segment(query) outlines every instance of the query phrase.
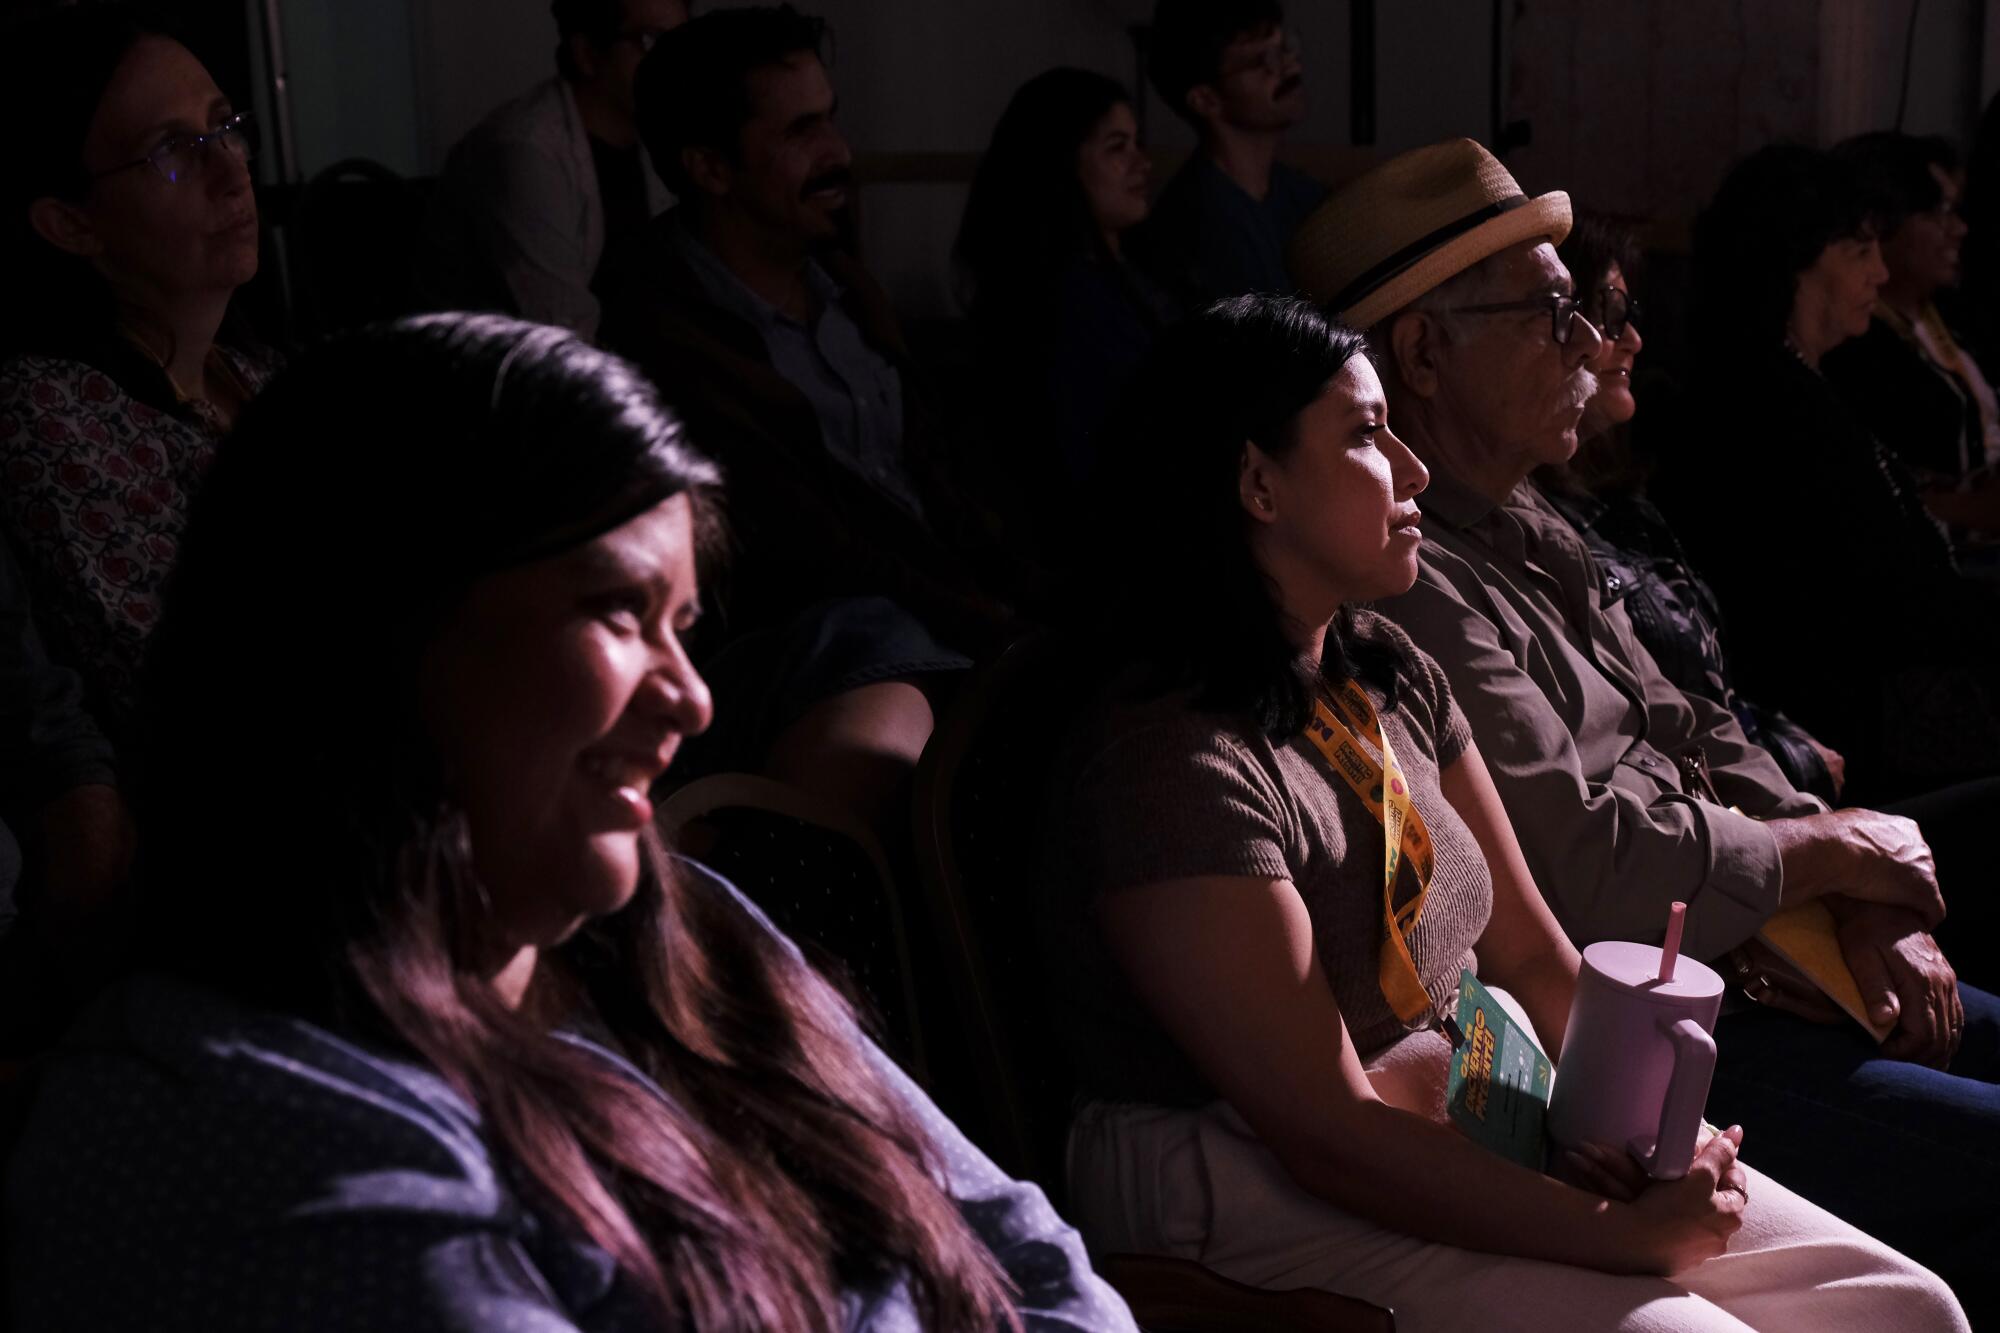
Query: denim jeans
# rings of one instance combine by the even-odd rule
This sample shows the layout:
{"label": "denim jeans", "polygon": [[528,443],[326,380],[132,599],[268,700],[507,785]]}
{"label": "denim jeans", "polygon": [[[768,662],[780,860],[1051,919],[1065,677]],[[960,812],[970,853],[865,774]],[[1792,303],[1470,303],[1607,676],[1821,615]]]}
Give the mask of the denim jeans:
{"label": "denim jeans", "polygon": [[1855,1025],[1822,1026],[1761,1006],[1722,1017],[1715,1035],[1719,1055],[1707,1113],[1714,1124],[1745,1126],[1744,1160],[1845,1220],[1930,1268],[1952,1286],[1975,1329],[2000,1329],[2000,1268],[1994,1261],[2000,1233],[1994,1201],[2000,1182],[2000,997],[1961,985],[1966,1022],[1962,1045],[1947,1071],[1882,1058],[1872,1040]]}

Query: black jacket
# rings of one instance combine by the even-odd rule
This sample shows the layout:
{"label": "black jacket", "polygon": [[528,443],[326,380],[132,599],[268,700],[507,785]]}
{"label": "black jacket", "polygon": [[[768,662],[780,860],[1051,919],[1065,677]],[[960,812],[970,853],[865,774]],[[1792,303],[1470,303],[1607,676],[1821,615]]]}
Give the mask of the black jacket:
{"label": "black jacket", "polygon": [[1876,440],[1823,376],[1781,346],[1712,357],[1703,378],[1702,417],[1662,457],[1653,492],[1714,588],[1732,630],[1732,660],[1741,690],[1755,698],[1784,699],[1787,713],[1850,760],[1876,797],[2000,770],[2000,604],[1989,589],[1960,575],[1945,536],[1920,503],[1917,478],[1895,453]]}

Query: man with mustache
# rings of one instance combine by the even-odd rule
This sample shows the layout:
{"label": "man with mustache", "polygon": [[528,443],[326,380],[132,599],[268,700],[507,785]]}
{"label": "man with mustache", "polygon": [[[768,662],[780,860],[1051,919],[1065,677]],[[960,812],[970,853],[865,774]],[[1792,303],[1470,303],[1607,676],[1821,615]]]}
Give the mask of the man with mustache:
{"label": "man with mustache", "polygon": [[907,778],[933,722],[927,695],[942,674],[970,665],[964,654],[995,646],[1009,616],[965,563],[978,520],[937,466],[906,348],[885,292],[839,243],[851,188],[851,149],[835,122],[836,96],[820,54],[823,23],[788,6],[707,12],[661,38],[639,69],[636,84],[639,133],[656,167],[681,201],[607,258],[603,342],[642,366],[727,473],[734,548],[724,613],[741,652],[709,668],[723,722],[693,755],[795,781],[902,835]]}
{"label": "man with mustache", "polygon": [[1199,147],[1166,187],[1134,240],[1135,251],[1158,281],[1193,309],[1246,292],[1288,293],[1296,289],[1284,263],[1285,246],[1296,227],[1326,195],[1324,187],[1300,171],[1275,161],[1281,139],[1306,114],[1303,74],[1296,40],[1283,26],[1283,10],[1277,0],[1157,0],[1149,52],[1150,78],[1164,102],[1196,129]]}
{"label": "man with mustache", "polygon": [[[1525,197],[1504,167],[1474,141],[1455,140],[1404,153],[1343,188],[1302,226],[1291,255],[1306,291],[1350,324],[1370,329],[1396,432],[1429,467],[1419,582],[1380,607],[1444,668],[1510,815],[1533,879],[1574,942],[1661,939],[1672,902],[1688,903],[1683,951],[1739,981],[1715,1032],[1718,1057],[1709,1114],[1747,1127],[1751,1158],[1789,1186],[1938,1271],[1971,1310],[1991,1307],[1990,1224],[1979,1185],[1995,1180],[1983,1147],[2000,1123],[2000,999],[1961,985],[1928,933],[1944,911],[1931,851],[1914,821],[1864,809],[1831,810],[1793,788],[1723,707],[1674,688],[1637,640],[1615,584],[1527,478],[1535,466],[1567,460],[1595,381],[1587,367],[1602,343],[1553,247],[1570,229],[1568,196]],[[1879,1048],[1752,938],[1776,911],[1822,902],[1873,1019],[1893,1030]]]}

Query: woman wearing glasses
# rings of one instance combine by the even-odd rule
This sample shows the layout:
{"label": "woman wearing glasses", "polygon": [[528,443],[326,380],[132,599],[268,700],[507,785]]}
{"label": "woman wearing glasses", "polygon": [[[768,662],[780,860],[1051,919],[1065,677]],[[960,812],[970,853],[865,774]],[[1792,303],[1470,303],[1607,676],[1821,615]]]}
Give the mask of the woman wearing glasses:
{"label": "woman wearing glasses", "polygon": [[1720,609],[1710,588],[1694,570],[1677,535],[1645,493],[1646,465],[1632,441],[1631,425],[1639,407],[1633,391],[1634,364],[1644,344],[1639,327],[1641,313],[1629,285],[1639,262],[1639,248],[1631,232],[1603,218],[1581,215],[1557,251],[1583,297],[1582,311],[1603,333],[1602,349],[1590,365],[1599,385],[1581,418],[1578,454],[1567,464],[1539,469],[1534,478],[1548,500],[1578,529],[1605,574],[1607,601],[1622,601],[1642,644],[1674,685],[1730,707],[1747,735],[1771,754],[1793,786],[1833,803],[1844,779],[1844,760],[1782,714],[1745,698],[1738,692],[1722,645]]}
{"label": "woman wearing glasses", "polygon": [[0,517],[33,573],[52,639],[84,676],[92,705],[114,739],[128,741],[142,646],[158,614],[158,587],[175,554],[189,498],[220,437],[268,372],[260,360],[218,340],[233,295],[258,269],[258,216],[249,174],[247,125],[192,53],[122,9],[78,8],[57,10],[7,33],[0,91],[12,112],[8,123],[36,128],[13,139],[1,284],[7,293],[0,332]]}

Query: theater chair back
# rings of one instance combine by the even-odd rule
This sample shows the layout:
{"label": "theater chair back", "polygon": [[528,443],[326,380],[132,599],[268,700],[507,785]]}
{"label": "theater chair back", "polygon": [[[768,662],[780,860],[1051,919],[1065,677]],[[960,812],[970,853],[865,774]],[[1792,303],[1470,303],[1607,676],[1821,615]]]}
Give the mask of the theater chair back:
{"label": "theater chair back", "polygon": [[[937,728],[919,766],[915,807],[917,858],[940,949],[953,976],[982,1098],[976,1115],[960,1115],[960,1124],[1005,1170],[1036,1182],[1065,1213],[1064,1148],[1075,1097],[1045,993],[1046,975],[1036,935],[1043,813],[1053,763],[1080,703],[1056,641],[1045,635],[1019,641],[972,679]],[[1393,1312],[1340,1294],[1315,1289],[1265,1290],[1236,1283],[1192,1261],[1153,1255],[1098,1254],[1097,1269],[1126,1299],[1141,1326],[1155,1333],[1395,1333]]]}
{"label": "theater chair back", "polygon": [[1072,1097],[1039,982],[1044,972],[1035,933],[1038,828],[1050,761],[1069,721],[1047,635],[1018,641],[970,680],[939,724],[920,762],[916,781],[915,836],[919,869],[937,945],[944,956],[972,1052],[980,1105],[963,1127],[1006,1171],[1038,1182],[1061,1207],[1063,1149]]}
{"label": "theater chair back", "polygon": [[669,846],[702,862],[753,900],[853,1002],[883,1048],[921,1084],[929,1075],[904,915],[886,859],[873,835],[846,814],[789,785],[753,774],[722,772],[682,786],[660,804],[656,820]]}

